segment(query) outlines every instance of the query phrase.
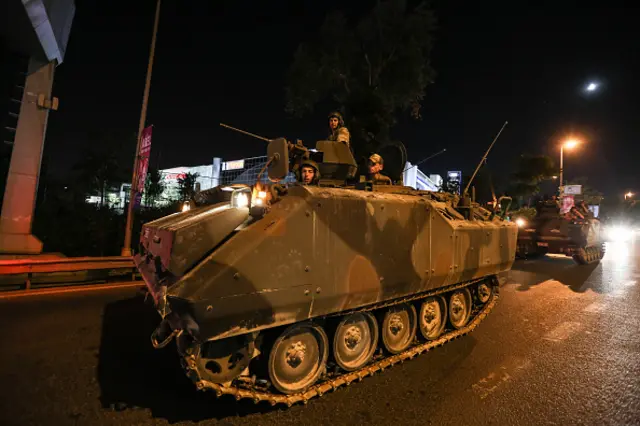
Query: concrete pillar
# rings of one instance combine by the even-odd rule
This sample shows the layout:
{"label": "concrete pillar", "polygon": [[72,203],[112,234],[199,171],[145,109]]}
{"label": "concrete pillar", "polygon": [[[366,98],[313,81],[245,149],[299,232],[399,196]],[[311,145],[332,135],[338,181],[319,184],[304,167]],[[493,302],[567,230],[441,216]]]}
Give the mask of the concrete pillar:
{"label": "concrete pillar", "polygon": [[37,105],[38,95],[44,95],[44,99],[50,101],[55,67],[55,60],[43,66],[32,59],[29,65],[30,72],[26,80],[15,137],[5,191],[0,222],[0,253],[23,254],[36,254],[42,252],[42,243],[31,232],[43,150],[49,110]]}

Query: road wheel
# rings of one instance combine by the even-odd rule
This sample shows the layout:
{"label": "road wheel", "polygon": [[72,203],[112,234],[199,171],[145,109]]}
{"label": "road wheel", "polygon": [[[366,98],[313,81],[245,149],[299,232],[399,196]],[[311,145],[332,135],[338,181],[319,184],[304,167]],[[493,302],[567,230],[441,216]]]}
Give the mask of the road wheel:
{"label": "road wheel", "polygon": [[477,287],[476,290],[476,294],[477,298],[480,303],[485,304],[490,300],[492,294],[493,288],[485,282],[481,282]]}
{"label": "road wheel", "polygon": [[587,263],[587,255],[585,249],[581,248],[573,255],[573,258],[575,262],[581,265],[583,265]]}
{"label": "road wheel", "polygon": [[421,335],[428,340],[434,340],[438,338],[445,328],[447,316],[446,301],[440,296],[436,296],[432,297],[429,297],[423,301],[420,308],[419,323]]}
{"label": "road wheel", "polygon": [[270,352],[268,366],[268,372],[271,382],[276,389],[285,394],[299,393],[314,384],[325,370],[328,356],[328,338],[322,327],[312,323],[302,323],[290,326],[275,340]]}
{"label": "road wheel", "polygon": [[393,354],[400,353],[409,347],[415,338],[417,326],[417,316],[416,311],[413,305],[407,303],[389,308],[386,312],[384,316],[381,333],[383,345],[387,351]]}
{"label": "road wheel", "polygon": [[465,288],[453,292],[449,299],[449,320],[452,326],[457,329],[463,328],[467,323],[471,315],[472,303],[471,294],[469,289]]}
{"label": "road wheel", "polygon": [[358,369],[365,365],[370,361],[374,354],[378,343],[378,326],[376,320],[372,314],[367,312],[351,314],[341,320],[336,329],[333,341],[333,353],[337,364],[343,369],[347,371],[353,371]]}
{"label": "road wheel", "polygon": [[599,253],[599,258],[602,259],[604,258],[606,250],[606,247],[604,243],[603,243],[598,247]]}

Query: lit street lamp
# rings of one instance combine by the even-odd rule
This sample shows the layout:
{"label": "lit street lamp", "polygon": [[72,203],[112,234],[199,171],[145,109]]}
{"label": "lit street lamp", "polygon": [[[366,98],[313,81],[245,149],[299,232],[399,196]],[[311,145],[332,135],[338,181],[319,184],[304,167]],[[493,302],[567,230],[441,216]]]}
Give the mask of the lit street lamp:
{"label": "lit street lamp", "polygon": [[594,83],[595,82],[591,82],[587,85],[586,90],[586,91],[591,92],[595,91],[598,87],[598,84]]}
{"label": "lit street lamp", "polygon": [[580,142],[574,139],[570,139],[561,144],[560,155],[560,178],[559,187],[561,188],[561,192],[564,185],[563,174],[563,153],[565,148],[569,149],[570,150],[576,147],[579,143]]}
{"label": "lit street lamp", "polygon": [[629,198],[633,197],[634,194],[630,192],[628,192],[624,195],[625,199],[626,201]]}

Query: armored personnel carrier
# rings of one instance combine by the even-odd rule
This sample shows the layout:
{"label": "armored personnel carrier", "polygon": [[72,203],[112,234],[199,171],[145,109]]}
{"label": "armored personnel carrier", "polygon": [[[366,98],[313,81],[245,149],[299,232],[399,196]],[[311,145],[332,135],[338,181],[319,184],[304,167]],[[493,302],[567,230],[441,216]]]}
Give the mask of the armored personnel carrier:
{"label": "armored personnel carrier", "polygon": [[[415,190],[400,184],[380,186],[357,176],[356,161],[346,144],[320,140],[313,151],[282,138],[269,141],[266,171],[273,184],[225,185],[198,194],[191,209],[145,224],[135,260],[162,320],[150,339],[157,349],[175,339],[184,369],[198,389],[276,404],[290,405],[307,400],[405,361],[473,330],[495,305],[498,295],[498,274],[511,268],[516,254],[517,225],[472,202],[463,204],[456,195]],[[319,166],[319,181],[313,185],[278,183],[310,158]],[[394,165],[385,160],[385,170],[395,183],[400,182],[404,161]]]}
{"label": "armored personnel carrier", "polygon": [[583,205],[574,206],[568,212],[561,214],[559,205],[554,201],[546,201],[538,204],[535,217],[530,223],[525,220],[519,220],[518,246],[517,252],[518,258],[536,257],[543,256],[548,253],[561,254],[572,257],[577,264],[584,265],[598,262],[604,257],[605,251],[604,239],[601,231],[600,221]]}

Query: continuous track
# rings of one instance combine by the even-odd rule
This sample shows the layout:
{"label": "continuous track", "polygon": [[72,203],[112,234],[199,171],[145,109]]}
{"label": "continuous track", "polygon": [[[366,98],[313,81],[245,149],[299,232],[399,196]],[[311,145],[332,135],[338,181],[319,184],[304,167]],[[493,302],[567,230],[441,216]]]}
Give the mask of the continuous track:
{"label": "continuous track", "polygon": [[[187,370],[187,374],[194,382],[199,390],[211,390],[219,397],[223,395],[232,395],[236,400],[251,399],[255,404],[265,400],[273,406],[280,404],[290,406],[301,402],[306,404],[310,399],[321,396],[328,392],[357,381],[410,359],[469,333],[474,330],[493,308],[497,302],[499,288],[497,279],[493,279],[491,297],[483,306],[474,305],[470,320],[465,327],[457,330],[448,330],[436,340],[418,343],[401,353],[395,355],[379,356],[372,362],[361,369],[353,372],[327,373],[321,381],[302,392],[288,395],[272,392],[268,389],[235,380],[231,386],[225,386],[202,379],[202,375],[198,372],[197,364],[193,355],[186,356],[182,360],[183,367]],[[460,288],[471,287],[482,280],[475,280],[471,282],[463,283],[428,293],[374,306],[360,311],[372,311],[384,307],[424,298],[435,295],[440,295]],[[344,315],[348,313],[343,312],[339,315]]]}

